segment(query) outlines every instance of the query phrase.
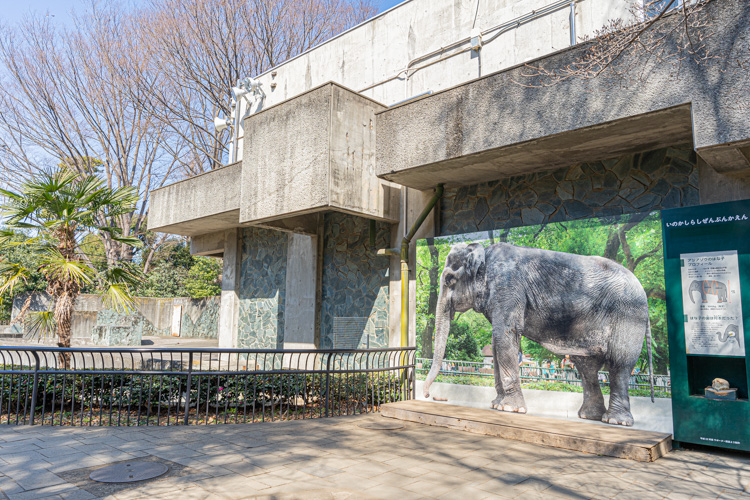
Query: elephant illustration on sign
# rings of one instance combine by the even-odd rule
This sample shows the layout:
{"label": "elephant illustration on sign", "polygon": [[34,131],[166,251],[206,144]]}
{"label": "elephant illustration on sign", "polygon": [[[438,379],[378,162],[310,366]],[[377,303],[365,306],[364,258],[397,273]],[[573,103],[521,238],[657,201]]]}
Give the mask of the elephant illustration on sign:
{"label": "elephant illustration on sign", "polygon": [[715,332],[718,336],[718,340],[723,343],[730,341],[737,341],[738,343],[737,337],[739,332],[739,328],[736,324],[731,324],[727,326],[724,332]]}
{"label": "elephant illustration on sign", "polygon": [[[497,410],[527,413],[526,404],[521,390],[518,357],[521,335],[559,355],[570,355],[582,379],[584,401],[577,415],[582,418],[629,426],[633,424],[628,391],[629,377],[640,355],[645,336],[649,356],[652,402],[653,388],[650,321],[646,293],[635,275],[624,267],[606,258],[565,253],[500,243],[485,247],[480,243],[462,244],[452,246],[442,273],[435,315],[435,344],[433,361],[424,385],[425,398],[438,374],[444,357],[451,321],[456,313],[472,309],[483,314],[491,324],[496,397],[491,406]],[[606,362],[611,386],[609,405],[606,409],[598,378],[598,372]]]}
{"label": "elephant illustration on sign", "polygon": [[728,292],[727,285],[722,282],[711,280],[695,280],[689,285],[688,293],[692,303],[695,303],[693,296],[694,291],[700,292],[702,303],[706,303],[708,294],[717,296],[717,302],[720,303],[727,302],[728,298]]}

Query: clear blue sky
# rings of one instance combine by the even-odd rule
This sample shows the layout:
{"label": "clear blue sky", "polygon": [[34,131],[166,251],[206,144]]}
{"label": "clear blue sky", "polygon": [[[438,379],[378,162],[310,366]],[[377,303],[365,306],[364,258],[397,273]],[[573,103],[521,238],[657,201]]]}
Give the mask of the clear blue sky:
{"label": "clear blue sky", "polygon": [[[80,11],[85,9],[89,4],[89,0],[0,0],[0,20],[4,23],[8,23],[13,24],[22,19],[24,15],[30,12],[53,15],[55,20],[62,23],[68,23],[70,19],[69,13],[74,9]],[[404,0],[375,0],[374,4],[379,5],[379,11],[384,11],[399,3]],[[133,0],[134,3],[139,3],[139,0]]]}

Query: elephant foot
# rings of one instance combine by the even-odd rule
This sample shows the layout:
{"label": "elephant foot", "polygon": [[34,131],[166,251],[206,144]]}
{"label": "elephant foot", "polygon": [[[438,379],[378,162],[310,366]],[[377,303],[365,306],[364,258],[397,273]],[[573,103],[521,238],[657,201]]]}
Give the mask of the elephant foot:
{"label": "elephant foot", "polygon": [[603,422],[614,425],[632,426],[634,423],[633,415],[629,412],[621,412],[619,413],[607,411],[602,415],[601,420]]}
{"label": "elephant foot", "polygon": [[606,410],[603,403],[602,401],[599,405],[587,405],[585,404],[579,409],[578,414],[579,418],[584,419],[588,419],[592,420],[601,421]]}
{"label": "elephant foot", "polygon": [[524,400],[522,396],[516,398],[507,396],[505,397],[496,399],[492,403],[491,407],[500,411],[521,413],[525,414],[527,411]]}

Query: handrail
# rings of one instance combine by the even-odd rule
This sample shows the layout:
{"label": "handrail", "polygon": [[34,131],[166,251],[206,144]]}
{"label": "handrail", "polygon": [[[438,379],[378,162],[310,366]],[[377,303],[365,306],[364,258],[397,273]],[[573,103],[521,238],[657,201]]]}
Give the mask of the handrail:
{"label": "handrail", "polygon": [[67,352],[149,352],[220,353],[301,353],[305,354],[322,353],[351,353],[374,352],[404,351],[415,350],[415,347],[399,347],[356,349],[252,349],[230,348],[194,348],[154,347],[74,347],[66,348],[50,346],[35,347],[17,346],[6,346],[0,345],[0,351],[26,351],[30,352],[37,351]]}
{"label": "handrail", "polygon": [[179,425],[221,423],[248,423],[267,420],[316,418],[378,411],[381,404],[413,398],[415,393],[416,348],[332,349],[260,349],[136,348],[82,347],[77,348],[0,346],[0,423],[11,424],[74,425]]}

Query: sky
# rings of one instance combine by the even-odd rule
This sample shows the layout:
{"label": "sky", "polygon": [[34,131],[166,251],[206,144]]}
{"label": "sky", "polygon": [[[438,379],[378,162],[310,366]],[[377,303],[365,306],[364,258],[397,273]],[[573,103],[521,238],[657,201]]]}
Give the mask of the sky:
{"label": "sky", "polygon": [[[54,16],[54,21],[66,24],[70,21],[70,12],[75,9],[79,11],[82,10],[90,3],[89,0],[0,0],[0,19],[4,23],[14,24],[23,18],[23,16],[31,12],[41,13],[47,15]],[[374,0],[375,4],[379,6],[379,12],[389,9],[404,0]],[[134,0],[134,3],[139,3],[139,0]]]}

